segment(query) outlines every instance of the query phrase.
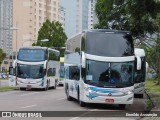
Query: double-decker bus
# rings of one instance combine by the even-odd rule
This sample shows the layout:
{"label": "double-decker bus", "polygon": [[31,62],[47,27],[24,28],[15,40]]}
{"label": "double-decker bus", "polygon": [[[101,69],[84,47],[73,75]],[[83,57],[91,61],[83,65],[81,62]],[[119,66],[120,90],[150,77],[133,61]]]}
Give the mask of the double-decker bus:
{"label": "double-decker bus", "polygon": [[[14,62],[13,64],[13,68],[16,72],[15,71],[16,81],[16,85],[20,87],[21,90],[28,88],[41,88],[45,90],[48,90],[49,87],[51,87],[55,89],[58,83],[59,79],[59,74],[60,64],[59,59],[60,54],[57,50],[45,47],[33,46],[31,47],[24,47],[19,50],[17,58]],[[11,73],[13,73],[12,71]]]}
{"label": "double-decker bus", "polygon": [[63,87],[64,81],[65,70],[64,67],[64,57],[60,57],[60,76],[59,85],[62,85]]}
{"label": "double-decker bus", "polygon": [[66,44],[65,57],[64,66],[65,64],[65,92],[68,100],[72,100],[72,98],[78,99],[80,106],[84,106],[88,103],[97,103],[114,104],[118,104],[120,108],[124,109],[127,104],[132,104],[134,97],[134,63],[135,59],[134,52],[134,47],[132,37],[130,33],[126,31],[108,30],[106,29],[100,30],[96,29],[98,30],[93,30],[85,31],[74,36],[67,40]]}
{"label": "double-decker bus", "polygon": [[140,62],[138,63],[137,61],[135,65],[136,65],[135,70],[135,82],[134,86],[135,88],[135,92],[134,90],[135,95],[137,95],[141,98],[143,98],[145,83],[146,75],[148,67],[148,63],[146,61],[145,57],[145,53],[144,49],[136,48],[134,49],[135,53],[136,61],[139,59]]}

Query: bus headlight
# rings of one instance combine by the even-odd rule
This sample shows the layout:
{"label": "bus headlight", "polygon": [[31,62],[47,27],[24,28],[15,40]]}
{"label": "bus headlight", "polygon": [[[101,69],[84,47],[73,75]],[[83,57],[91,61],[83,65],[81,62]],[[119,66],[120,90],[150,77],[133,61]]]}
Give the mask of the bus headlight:
{"label": "bus headlight", "polygon": [[130,91],[125,92],[125,95],[129,95],[134,93],[133,92],[132,90]]}
{"label": "bus headlight", "polygon": [[89,93],[95,93],[95,91],[94,91],[89,88],[87,89]]}

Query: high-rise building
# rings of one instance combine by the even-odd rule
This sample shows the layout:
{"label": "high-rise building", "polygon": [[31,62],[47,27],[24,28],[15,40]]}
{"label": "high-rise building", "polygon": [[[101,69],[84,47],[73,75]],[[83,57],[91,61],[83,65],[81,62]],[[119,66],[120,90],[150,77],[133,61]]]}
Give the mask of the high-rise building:
{"label": "high-rise building", "polygon": [[88,28],[88,14],[89,10],[88,12],[89,8],[89,0],[77,0],[77,6],[76,4],[77,8],[77,12],[76,10],[77,14],[76,19],[76,33],[81,32],[83,30],[87,30]]}
{"label": "high-rise building", "polygon": [[0,48],[4,50],[3,51],[7,54],[7,56],[11,54],[12,52],[12,30],[9,29],[12,27],[12,0],[0,0]]}
{"label": "high-rise building", "polygon": [[13,0],[0,0],[0,47],[6,54],[6,58],[2,61],[0,72],[4,72],[7,71],[7,70],[12,62],[13,61],[9,60],[10,56],[12,56],[13,51],[12,46],[12,33],[13,31],[11,30],[12,24],[12,17],[13,5],[12,7],[13,3],[12,4]]}
{"label": "high-rise building", "polygon": [[60,24],[61,23],[64,30],[65,32],[65,24],[66,20],[65,22],[66,18],[66,9],[62,6],[61,5],[60,9],[59,13],[60,11],[59,20]]}
{"label": "high-rise building", "polygon": [[99,23],[98,22],[98,21],[95,11],[95,7],[97,0],[89,0],[89,4],[88,17],[88,29],[93,29],[95,24]]}
{"label": "high-rise building", "polygon": [[[47,19],[49,19],[51,21],[58,21],[59,19],[60,0],[13,0],[13,26],[15,26],[19,28],[18,31],[17,48],[17,52],[21,46],[31,46],[33,42],[36,42],[38,36],[38,32],[40,28],[46,20]],[[15,52],[16,50],[16,34],[14,31],[13,38],[13,48]]]}
{"label": "high-rise building", "polygon": [[94,25],[98,23],[98,20],[95,13],[95,9],[96,1],[98,0],[70,0],[70,2],[69,2],[66,0],[61,0],[61,5],[65,7],[66,9],[66,18],[65,23],[66,27],[65,28],[65,32],[66,32],[68,37],[75,36],[73,35],[84,30],[93,29]]}

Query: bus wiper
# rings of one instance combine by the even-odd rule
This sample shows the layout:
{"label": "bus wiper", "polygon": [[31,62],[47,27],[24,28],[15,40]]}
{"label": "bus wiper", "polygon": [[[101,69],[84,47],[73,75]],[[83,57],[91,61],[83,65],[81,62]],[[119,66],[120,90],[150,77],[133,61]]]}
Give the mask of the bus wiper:
{"label": "bus wiper", "polygon": [[90,85],[96,85],[97,87],[98,84],[94,82],[89,81],[91,80],[86,80],[86,82]]}

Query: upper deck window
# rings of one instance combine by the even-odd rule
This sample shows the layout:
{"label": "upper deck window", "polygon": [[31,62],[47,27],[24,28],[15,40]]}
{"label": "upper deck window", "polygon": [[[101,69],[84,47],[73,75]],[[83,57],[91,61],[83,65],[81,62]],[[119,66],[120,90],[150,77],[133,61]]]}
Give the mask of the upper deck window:
{"label": "upper deck window", "polygon": [[133,56],[134,52],[133,40],[132,39],[131,35],[124,33],[113,33],[97,32],[89,32],[86,34],[85,51],[86,53],[100,56],[117,57],[129,56]]}
{"label": "upper deck window", "polygon": [[45,59],[45,50],[41,49],[20,49],[19,53],[18,54],[18,60],[30,62],[35,62],[44,61]]}

